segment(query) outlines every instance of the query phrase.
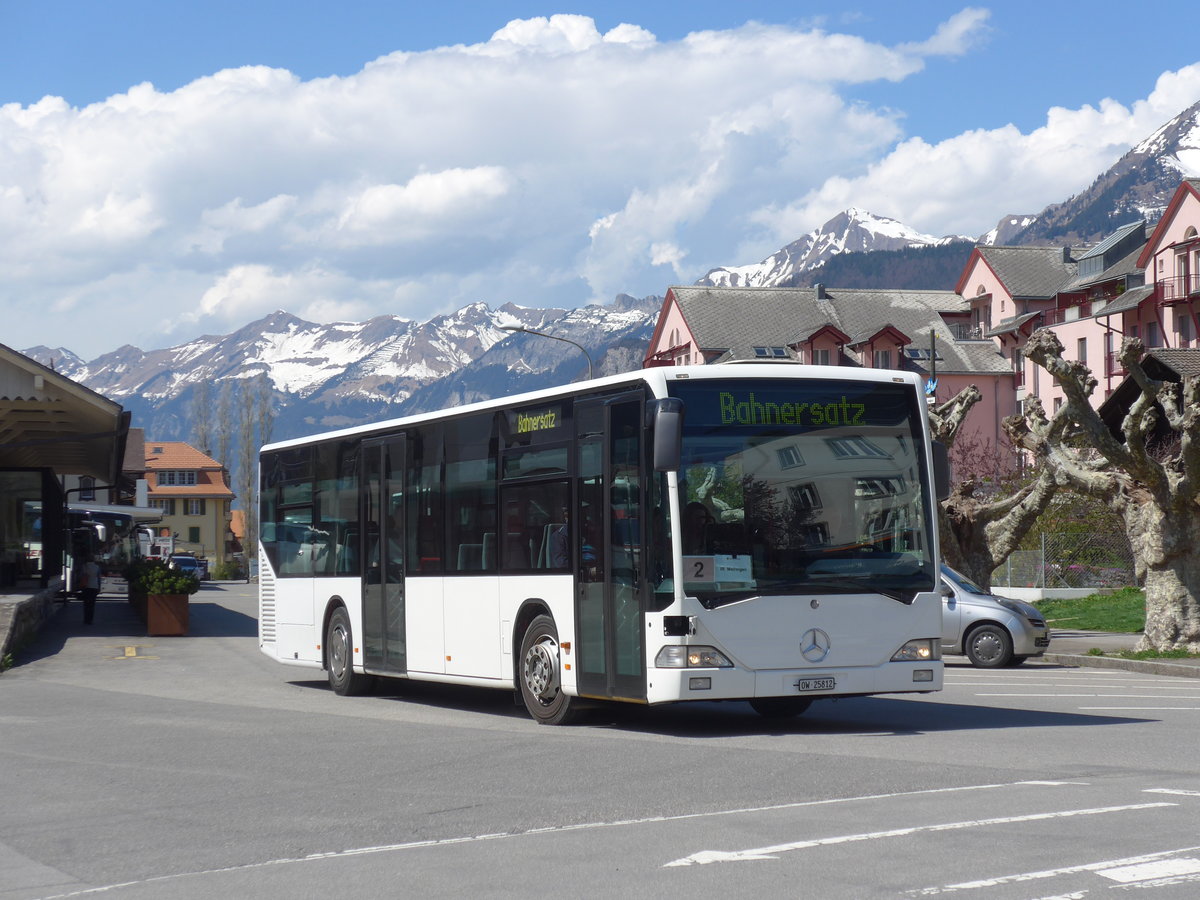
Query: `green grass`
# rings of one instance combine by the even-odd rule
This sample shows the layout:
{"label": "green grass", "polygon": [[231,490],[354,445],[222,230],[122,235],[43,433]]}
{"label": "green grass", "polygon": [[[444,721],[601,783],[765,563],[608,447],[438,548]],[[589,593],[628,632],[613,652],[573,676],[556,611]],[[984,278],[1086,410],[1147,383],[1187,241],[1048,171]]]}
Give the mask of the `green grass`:
{"label": "green grass", "polygon": [[[1094,594],[1078,599],[1048,599],[1036,603],[1037,608],[1042,612],[1051,628],[1122,633],[1142,633],[1145,625],[1145,596],[1142,590],[1135,588],[1124,588],[1110,593]],[[1089,655],[1114,657],[1137,660],[1189,658],[1193,655],[1183,650],[1159,651],[1139,651],[1123,650],[1107,654],[1096,647],[1088,651]]]}
{"label": "green grass", "polygon": [[1042,612],[1051,628],[1126,633],[1141,633],[1145,624],[1145,601],[1144,592],[1136,588],[1124,588],[1110,593],[1094,594],[1078,599],[1049,599],[1038,602],[1036,606]]}

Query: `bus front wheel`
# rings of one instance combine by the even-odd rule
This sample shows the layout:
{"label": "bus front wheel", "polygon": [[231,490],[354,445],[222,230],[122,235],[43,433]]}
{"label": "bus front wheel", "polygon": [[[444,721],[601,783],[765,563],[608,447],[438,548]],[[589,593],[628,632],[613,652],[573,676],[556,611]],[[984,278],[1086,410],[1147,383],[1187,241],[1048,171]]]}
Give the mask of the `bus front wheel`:
{"label": "bus front wheel", "polygon": [[579,702],[561,690],[559,648],[557,632],[553,619],[545,615],[535,617],[526,630],[521,644],[519,680],[521,695],[527,710],[539,724],[554,725],[567,724],[576,717]]}
{"label": "bus front wheel", "polygon": [[343,696],[352,696],[364,693],[370,689],[374,679],[370,676],[360,674],[353,672],[353,638],[349,616],[344,607],[337,607],[330,616],[325,637],[326,668],[330,687],[336,693]]}

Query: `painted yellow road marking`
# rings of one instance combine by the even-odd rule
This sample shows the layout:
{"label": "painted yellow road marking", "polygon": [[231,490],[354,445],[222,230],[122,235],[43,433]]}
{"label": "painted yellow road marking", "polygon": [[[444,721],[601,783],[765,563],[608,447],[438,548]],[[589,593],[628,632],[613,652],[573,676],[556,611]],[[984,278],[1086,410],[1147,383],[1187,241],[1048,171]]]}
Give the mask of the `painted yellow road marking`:
{"label": "painted yellow road marking", "polygon": [[152,655],[139,655],[138,651],[144,647],[141,645],[125,645],[117,648],[122,651],[121,655],[108,657],[106,659],[115,660],[133,659],[146,660],[156,660],[160,658]]}

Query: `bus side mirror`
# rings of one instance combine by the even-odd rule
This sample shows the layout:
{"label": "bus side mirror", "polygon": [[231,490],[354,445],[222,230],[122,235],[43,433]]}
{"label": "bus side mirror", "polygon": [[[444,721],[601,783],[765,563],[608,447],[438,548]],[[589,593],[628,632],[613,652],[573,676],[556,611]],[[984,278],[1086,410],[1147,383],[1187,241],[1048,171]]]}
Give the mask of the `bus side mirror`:
{"label": "bus side mirror", "polygon": [[932,449],[936,497],[939,502],[945,500],[950,496],[952,476],[948,447],[940,441],[933,441]]}
{"label": "bus side mirror", "polygon": [[655,471],[662,472],[679,470],[681,459],[681,442],[684,407],[680,398],[662,398],[653,400],[648,407],[648,423],[652,429],[653,451],[653,467]]}

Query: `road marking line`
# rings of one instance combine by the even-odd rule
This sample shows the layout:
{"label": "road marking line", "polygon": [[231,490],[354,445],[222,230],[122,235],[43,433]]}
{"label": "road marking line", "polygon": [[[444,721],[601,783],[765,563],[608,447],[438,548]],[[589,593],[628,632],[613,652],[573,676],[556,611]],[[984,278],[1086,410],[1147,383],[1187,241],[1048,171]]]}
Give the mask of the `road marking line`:
{"label": "road marking line", "polygon": [[906,891],[909,895],[930,896],[962,890],[994,887],[1001,885],[1031,881],[1087,872],[1095,872],[1116,867],[1139,864],[1163,859],[1179,854],[1200,850],[1200,846],[1192,846],[1131,857],[1063,867],[1052,869],[1001,876],[993,878]]}
{"label": "road marking line", "polygon": [[[87,888],[68,893],[45,897],[40,900],[57,900],[178,879],[233,872],[248,871],[276,866],[396,851],[472,843],[493,840],[616,827],[663,823],[750,813],[769,812],[833,804],[963,792],[1033,785],[1088,785],[1088,782],[1019,782],[972,785],[798,802],[766,806],[603,822],[581,823],[570,825],[546,826],[505,833],[455,837],[317,853],[302,857],[281,858],[254,863],[148,877],[140,880]],[[1178,804],[1162,803],[1153,806],[1173,806]]]}
{"label": "road marking line", "polygon": [[1200,791],[1185,790],[1179,789],[1146,789],[1142,792],[1175,795],[1200,797]]}
{"label": "road marking line", "polygon": [[1076,708],[1082,711],[1196,711],[1200,710],[1200,707],[1186,707],[1146,706],[1081,706]]}
{"label": "road marking line", "polygon": [[664,867],[676,867],[735,861],[776,859],[778,854],[789,851],[925,833],[933,833],[987,826],[1064,818],[1177,806],[1175,803],[1149,803],[1124,806],[1081,809],[1019,816],[965,821],[923,826],[914,826],[877,832],[843,835],[807,840],[737,851],[719,851],[705,850],[664,864]]}
{"label": "road marking line", "polygon": [[1180,857],[1101,870],[1097,873],[1111,880],[1126,884],[1190,875],[1200,874],[1200,859],[1189,857]]}

